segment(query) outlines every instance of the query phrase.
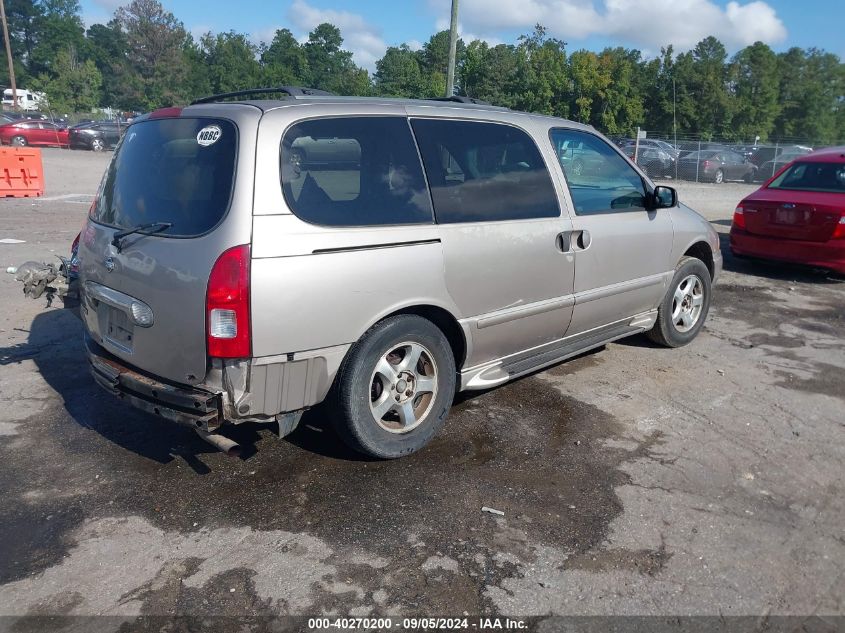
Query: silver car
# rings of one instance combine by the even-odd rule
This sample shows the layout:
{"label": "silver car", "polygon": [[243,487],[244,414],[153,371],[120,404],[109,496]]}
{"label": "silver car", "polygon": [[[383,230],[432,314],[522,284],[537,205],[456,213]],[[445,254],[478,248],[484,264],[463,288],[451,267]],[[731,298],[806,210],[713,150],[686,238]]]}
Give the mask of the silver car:
{"label": "silver car", "polygon": [[[234,453],[238,446],[218,432],[226,423],[277,422],[280,437],[294,430],[303,412],[324,401],[341,437],[354,449],[382,458],[396,458],[421,449],[445,423],[456,391],[488,389],[614,340],[642,332],[671,348],[691,342],[702,328],[722,261],[717,234],[705,219],[678,202],[674,189],[655,185],[612,144],[593,129],[570,121],[455,100],[407,100],[323,96],[306,89],[288,89],[286,98],[235,101],[211,97],[186,107],[159,110],[128,128],[106,171],[78,247],[88,356],[97,382],[133,406],[192,427],[220,449]],[[572,171],[558,150],[577,145],[582,168]]]}

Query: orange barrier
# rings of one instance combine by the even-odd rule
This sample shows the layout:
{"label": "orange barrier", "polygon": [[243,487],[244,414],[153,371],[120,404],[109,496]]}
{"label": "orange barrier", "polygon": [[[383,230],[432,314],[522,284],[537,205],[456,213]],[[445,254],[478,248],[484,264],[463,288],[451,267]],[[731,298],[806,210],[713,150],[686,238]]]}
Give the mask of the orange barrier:
{"label": "orange barrier", "polygon": [[44,183],[41,153],[39,149],[17,148],[0,148],[0,197],[37,197],[44,195]]}

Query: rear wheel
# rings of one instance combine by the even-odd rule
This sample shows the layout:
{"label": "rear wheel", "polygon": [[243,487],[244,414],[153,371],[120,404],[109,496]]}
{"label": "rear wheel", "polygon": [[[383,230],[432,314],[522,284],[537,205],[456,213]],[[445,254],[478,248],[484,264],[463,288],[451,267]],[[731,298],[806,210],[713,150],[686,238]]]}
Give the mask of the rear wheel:
{"label": "rear wheel", "polygon": [[722,184],[724,181],[724,174],[723,170],[719,169],[716,173],[714,177],[714,182],[717,184]]}
{"label": "rear wheel", "polygon": [[427,444],[444,423],[452,403],[455,387],[455,361],[446,337],[432,322],[415,315],[399,315],[384,320],[373,327],[353,346],[338,373],[335,386],[336,414],[336,428],[340,436],[351,448],[375,457],[390,459],[413,453]]}
{"label": "rear wheel", "polygon": [[695,338],[703,326],[708,312],[711,298],[711,280],[709,270],[700,259],[689,257],[683,257],[677,267],[670,288],[659,307],[657,321],[648,335],[654,342],[667,347],[679,347],[687,344]]}
{"label": "rear wheel", "polygon": [[98,138],[94,138],[91,143],[91,149],[96,152],[102,152],[105,148],[105,144],[103,140]]}
{"label": "rear wheel", "polygon": [[25,137],[21,136],[13,136],[10,143],[14,146],[23,147],[27,146],[27,141]]}

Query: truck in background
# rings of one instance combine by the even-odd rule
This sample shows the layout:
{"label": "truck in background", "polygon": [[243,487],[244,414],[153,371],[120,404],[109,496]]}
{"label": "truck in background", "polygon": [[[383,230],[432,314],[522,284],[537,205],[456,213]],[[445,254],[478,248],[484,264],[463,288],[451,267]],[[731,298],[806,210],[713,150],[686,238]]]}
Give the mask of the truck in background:
{"label": "truck in background", "polygon": [[[23,111],[38,111],[40,106],[46,97],[43,92],[35,92],[24,89],[16,89],[17,104],[17,108]],[[4,110],[9,109],[14,109],[14,98],[12,89],[8,88],[3,91],[2,106]]]}

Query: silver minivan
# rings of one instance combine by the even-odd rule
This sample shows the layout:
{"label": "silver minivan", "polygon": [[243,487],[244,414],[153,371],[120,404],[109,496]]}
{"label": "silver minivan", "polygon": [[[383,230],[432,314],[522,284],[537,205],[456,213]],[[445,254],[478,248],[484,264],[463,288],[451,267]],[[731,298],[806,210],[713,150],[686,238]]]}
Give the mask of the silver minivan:
{"label": "silver minivan", "polygon": [[[113,155],[81,236],[78,255],[87,351],[97,383],[132,405],[191,428],[223,450],[234,454],[238,447],[218,431],[227,423],[274,422],[281,437],[294,430],[303,412],[324,401],[341,437],[353,448],[379,458],[395,458],[421,449],[445,423],[456,391],[488,389],[622,337],[642,332],[670,348],[690,343],[703,326],[722,261],[717,234],[704,218],[678,202],[674,189],[655,185],[611,143],[590,127],[557,118],[522,113],[466,100],[405,100],[327,96],[311,90],[290,88],[238,93],[203,99],[187,107],[157,110],[129,128]],[[254,98],[263,91],[288,94],[275,100]],[[567,150],[578,146],[578,170]]]}

